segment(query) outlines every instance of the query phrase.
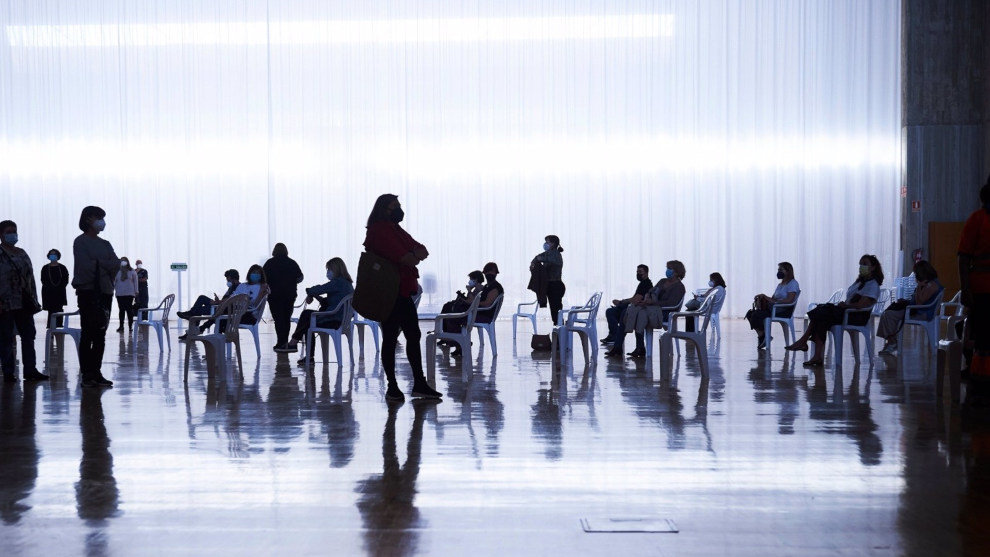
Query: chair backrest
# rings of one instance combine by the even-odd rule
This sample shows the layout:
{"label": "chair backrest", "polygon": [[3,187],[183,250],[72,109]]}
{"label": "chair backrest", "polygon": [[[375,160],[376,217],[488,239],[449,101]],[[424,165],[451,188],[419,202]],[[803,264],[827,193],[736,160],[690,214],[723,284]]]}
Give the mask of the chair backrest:
{"label": "chair backrest", "polygon": [[945,291],[945,287],[940,287],[938,291],[931,301],[924,305],[920,310],[925,312],[932,311],[932,317],[928,319],[928,321],[941,319],[941,306]]}
{"label": "chair backrest", "polygon": [[669,327],[669,318],[670,314],[679,311],[683,307],[686,297],[686,292],[685,294],[676,305],[672,306],[661,307],[661,317],[662,321],[665,326]]}
{"label": "chair backrest", "polygon": [[881,289],[879,296],[876,301],[873,307],[871,314],[873,316],[880,316],[888,304],[891,298],[891,292],[887,289]]}
{"label": "chair backrest", "polygon": [[701,305],[697,311],[703,318],[701,326],[697,328],[697,333],[705,334],[712,317],[715,307],[716,292],[713,292],[706,296]]}
{"label": "chair backrest", "polygon": [[503,302],[504,294],[497,297],[490,308],[483,308],[487,312],[491,312],[492,316],[491,322],[494,323],[497,319],[501,309]]}
{"label": "chair backrest", "polygon": [[[262,315],[267,301],[268,293],[266,293],[258,300],[257,304],[253,304],[249,298],[249,304],[247,310],[247,312],[255,313],[258,320],[260,321]],[[260,308],[260,313],[256,313],[259,310]]]}
{"label": "chair backrest", "polygon": [[465,326],[462,330],[471,330],[474,326],[476,320],[478,308],[481,300],[481,295],[476,295],[472,301],[467,311],[467,316]]}
{"label": "chair backrest", "polygon": [[226,342],[231,342],[235,340],[239,337],[239,333],[238,329],[240,322],[250,303],[250,297],[246,294],[239,294],[230,297],[223,301],[216,308],[214,316],[224,316],[223,318],[226,322],[226,326],[224,334]]}
{"label": "chair backrest", "polygon": [[171,309],[175,299],[175,294],[170,294],[162,300],[159,306],[163,310],[162,312],[161,321],[167,321],[170,314]]}
{"label": "chair backrest", "polygon": [[[798,290],[792,303],[788,304],[776,303],[771,306],[771,319],[793,319],[794,313],[801,295],[801,291]],[[790,316],[786,317],[780,316],[777,315],[778,310],[790,308],[792,309]]]}
{"label": "chair backrest", "polygon": [[912,298],[917,285],[915,275],[913,272],[906,277],[900,277],[895,280],[896,295],[898,299],[910,299]]}
{"label": "chair backrest", "polygon": [[351,330],[356,313],[353,308],[352,304],[353,300],[353,293],[341,299],[337,306],[330,311],[335,314],[339,313],[341,316],[341,324],[337,329],[343,333],[347,333]]}

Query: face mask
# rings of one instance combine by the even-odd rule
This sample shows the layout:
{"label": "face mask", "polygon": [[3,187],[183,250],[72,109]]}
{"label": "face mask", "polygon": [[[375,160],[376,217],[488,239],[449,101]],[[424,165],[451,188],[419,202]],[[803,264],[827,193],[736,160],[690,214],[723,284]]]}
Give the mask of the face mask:
{"label": "face mask", "polygon": [[711,288],[715,287],[715,283],[713,281],[709,281],[708,284],[709,287]]}
{"label": "face mask", "polygon": [[404,211],[400,208],[396,208],[390,212],[390,218],[393,223],[397,224],[403,221],[404,215]]}
{"label": "face mask", "polygon": [[865,277],[869,276],[870,272],[870,267],[865,265],[860,265],[859,268],[859,276],[861,277]]}
{"label": "face mask", "polygon": [[487,282],[491,283],[495,281],[496,279],[496,275],[494,274],[487,274],[485,275]]}
{"label": "face mask", "polygon": [[261,277],[260,274],[256,273],[250,273],[248,277],[249,281],[253,283],[259,282]]}
{"label": "face mask", "polygon": [[638,272],[636,275],[636,280],[638,281],[642,281],[643,279],[643,278]]}
{"label": "face mask", "polygon": [[231,288],[233,286],[233,282],[229,281],[227,281],[226,284],[228,288]]}
{"label": "face mask", "polygon": [[673,270],[668,268],[666,271],[665,275],[667,279],[674,277],[674,273],[675,274]]}
{"label": "face mask", "polygon": [[783,271],[778,271],[776,275],[777,278],[781,280],[782,280],[786,277],[786,273]]}
{"label": "face mask", "polygon": [[472,288],[476,286],[476,281],[472,279],[467,283],[467,287],[470,288]]}
{"label": "face mask", "polygon": [[124,261],[121,261],[120,264],[121,267],[126,267],[128,266],[128,262]]}
{"label": "face mask", "polygon": [[93,226],[94,226],[96,230],[101,232],[105,230],[105,228],[106,224],[104,219],[100,219],[93,222]]}
{"label": "face mask", "polygon": [[4,238],[5,242],[11,245],[15,245],[17,243],[18,239],[18,235],[15,233],[9,233],[4,235]]}
{"label": "face mask", "polygon": [[326,276],[327,280],[331,280],[334,278],[334,274],[332,271],[328,270],[326,273]]}
{"label": "face mask", "polygon": [[53,262],[57,261],[58,259],[58,257],[56,255],[52,254],[48,256],[48,259]]}
{"label": "face mask", "polygon": [[550,250],[552,246],[548,243],[544,243],[543,245],[543,249],[544,251],[548,251]]}
{"label": "face mask", "polygon": [[140,264],[140,263],[136,265],[136,268],[139,269],[143,269],[143,264]]}

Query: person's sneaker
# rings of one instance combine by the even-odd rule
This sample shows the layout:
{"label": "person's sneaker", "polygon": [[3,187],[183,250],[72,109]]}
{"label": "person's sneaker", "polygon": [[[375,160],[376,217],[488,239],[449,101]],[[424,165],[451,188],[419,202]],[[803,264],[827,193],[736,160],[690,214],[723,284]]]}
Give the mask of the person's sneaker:
{"label": "person's sneaker", "polygon": [[284,345],[281,345],[275,348],[275,351],[281,353],[293,353],[298,351],[297,344],[294,340]]}
{"label": "person's sneaker", "polygon": [[897,348],[897,344],[889,343],[884,346],[879,352],[880,355],[895,355]]}
{"label": "person's sneaker", "polygon": [[425,383],[415,384],[412,391],[412,397],[417,398],[427,398],[438,399],[442,398],[442,394],[434,389],[424,382]]}
{"label": "person's sneaker", "polygon": [[405,397],[397,385],[393,384],[389,385],[384,398],[388,401],[403,401]]}
{"label": "person's sneaker", "polygon": [[44,381],[49,380],[49,376],[39,372],[35,369],[25,371],[24,376],[24,381]]}
{"label": "person's sneaker", "polygon": [[82,380],[82,386],[86,388],[113,387],[113,382],[107,379],[101,375],[99,375],[95,377],[88,377]]}
{"label": "person's sneaker", "polygon": [[178,337],[178,340],[183,341],[185,341],[187,338],[187,333],[184,333]]}

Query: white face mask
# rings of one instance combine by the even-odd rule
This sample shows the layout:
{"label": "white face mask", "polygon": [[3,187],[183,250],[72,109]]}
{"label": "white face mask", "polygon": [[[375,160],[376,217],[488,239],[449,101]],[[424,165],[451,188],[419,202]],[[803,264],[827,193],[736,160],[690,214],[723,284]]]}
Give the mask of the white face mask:
{"label": "white face mask", "polygon": [[128,262],[124,261],[121,261],[120,264],[121,267],[126,267],[128,266]]}
{"label": "white face mask", "polygon": [[139,269],[143,269],[143,264],[140,264],[140,263],[136,265],[136,268]]}

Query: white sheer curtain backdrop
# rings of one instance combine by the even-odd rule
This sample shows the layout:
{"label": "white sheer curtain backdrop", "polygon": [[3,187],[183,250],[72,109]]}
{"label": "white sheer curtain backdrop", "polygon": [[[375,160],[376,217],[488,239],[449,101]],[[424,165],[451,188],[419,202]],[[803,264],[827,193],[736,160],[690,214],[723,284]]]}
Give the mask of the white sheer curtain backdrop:
{"label": "white sheer curtain backdrop", "polygon": [[43,2],[7,1],[0,6],[0,217],[17,220],[23,244],[40,266],[49,247],[59,247],[71,269],[71,245],[80,208],[93,203],[108,210],[106,236],[122,254],[149,266],[153,299],[176,289],[170,261],[190,263],[185,280],[193,294],[223,291],[223,269],[265,261],[275,242],[284,242],[307,274],[306,285],[321,280],[325,260],[340,255],[355,269],[370,207],[379,193],[398,193],[406,208],[406,228],[432,251],[421,272],[437,277],[436,306],[488,260],[497,261],[511,302],[527,299],[528,264],[549,233],[562,237],[568,302],[577,304],[598,289],[609,299],[632,294],[636,264],[647,263],[657,279],[670,258],[686,263],[688,289],[706,285],[710,271],[721,271],[729,286],[728,312],[743,315],[755,293],[772,290],[778,261],[793,262],[807,303],[853,281],[861,253],[876,254],[891,271],[897,253],[900,159],[900,2],[809,0],[561,2],[341,1],[54,0]]}

